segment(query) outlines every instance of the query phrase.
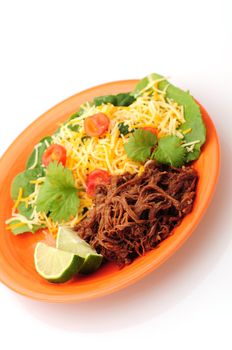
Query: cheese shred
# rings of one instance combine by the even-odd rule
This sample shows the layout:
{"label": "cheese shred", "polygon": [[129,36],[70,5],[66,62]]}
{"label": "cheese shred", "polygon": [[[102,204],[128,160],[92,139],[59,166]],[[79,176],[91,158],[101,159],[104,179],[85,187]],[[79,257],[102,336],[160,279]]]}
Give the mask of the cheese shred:
{"label": "cheese shred", "polygon": [[[119,123],[124,123],[130,131],[137,128],[152,127],[156,129],[158,137],[169,135],[175,135],[183,139],[185,134],[189,133],[191,129],[181,131],[179,127],[185,122],[183,106],[179,106],[176,102],[165,98],[166,91],[162,91],[158,89],[158,82],[161,80],[151,81],[144,91],[140,94],[132,104],[126,107],[122,106],[117,107],[109,103],[98,106],[87,103],[81,106],[83,113],[75,118],[65,123],[60,125],[59,131],[53,135],[51,143],[62,145],[67,150],[67,158],[66,165],[72,172],[75,179],[76,187],[82,189],[79,193],[80,201],[80,205],[76,216],[71,218],[66,224],[73,227],[85,217],[88,210],[92,209],[92,199],[86,194],[86,179],[88,174],[96,169],[100,169],[105,170],[111,174],[120,175],[126,172],[142,174],[144,170],[144,166],[129,159],[125,153],[124,146],[128,139],[129,135],[120,135],[119,128]],[[58,224],[53,222],[49,216],[44,213],[37,212],[35,204],[38,196],[39,190],[44,181],[43,177],[30,182],[36,186],[34,192],[26,198],[23,198],[23,191],[20,187],[17,200],[15,202],[12,213],[12,218],[7,221],[7,223],[11,229],[17,227],[15,221],[17,219],[23,224],[27,224],[31,229],[33,225],[44,225],[48,228],[49,232],[55,235],[57,232]],[[111,121],[110,128],[103,137],[90,137],[85,134],[84,125],[85,118],[100,112],[105,113]],[[19,204],[24,201],[27,209],[30,205],[33,209],[29,219],[15,212]],[[35,148],[35,160],[30,169],[34,168],[38,161],[38,150],[41,144],[39,143]],[[191,152],[198,140],[191,143],[181,145]],[[70,126],[78,125],[77,131],[73,131]]]}

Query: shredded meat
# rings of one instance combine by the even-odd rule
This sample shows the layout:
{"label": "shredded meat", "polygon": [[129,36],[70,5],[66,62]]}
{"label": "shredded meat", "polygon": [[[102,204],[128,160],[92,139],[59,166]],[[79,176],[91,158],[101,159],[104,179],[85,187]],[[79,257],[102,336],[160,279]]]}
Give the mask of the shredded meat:
{"label": "shredded meat", "polygon": [[100,253],[104,256],[106,260],[115,262],[121,267],[132,262],[137,257],[154,248],[171,234],[172,230],[180,223],[184,216],[192,210],[196,189],[197,179],[198,177],[196,171],[190,166],[179,169],[158,164],[150,160],[141,176],[129,174],[129,173],[119,176],[112,176],[110,184],[97,186],[94,202],[94,207],[83,221],[75,227],[78,234]]}

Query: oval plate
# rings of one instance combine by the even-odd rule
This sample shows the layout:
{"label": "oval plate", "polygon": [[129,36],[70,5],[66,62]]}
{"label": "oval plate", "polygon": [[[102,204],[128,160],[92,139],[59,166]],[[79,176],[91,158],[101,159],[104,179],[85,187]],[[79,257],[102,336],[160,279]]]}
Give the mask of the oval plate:
{"label": "oval plate", "polygon": [[33,254],[36,243],[45,237],[42,233],[15,236],[6,230],[4,221],[11,216],[12,201],[10,197],[10,189],[11,181],[17,173],[24,170],[25,163],[35,144],[43,137],[52,133],[56,130],[59,123],[64,121],[74,112],[78,110],[81,104],[98,96],[123,92],[132,91],[138,80],[128,80],[109,83],[91,88],[75,95],[60,103],[37,119],[16,139],[3,156],[0,163],[0,225],[1,230],[0,241],[0,280],[14,291],[31,298],[51,302],[75,302],[98,297],[115,292],[137,281],[158,267],[178,249],[191,234],[196,227],[209,204],[213,194],[218,176],[220,159],[219,144],[215,128],[209,116],[202,106],[201,109],[207,130],[207,141],[203,148],[200,158],[193,164],[199,174],[199,181],[193,211],[183,219],[182,223],[176,228],[171,236],[160,244],[158,248],[137,259],[130,265],[119,270],[114,264],[107,264],[99,269],[96,273],[85,277],[79,277],[65,284],[59,285],[51,284],[40,277],[35,270],[33,260]]}

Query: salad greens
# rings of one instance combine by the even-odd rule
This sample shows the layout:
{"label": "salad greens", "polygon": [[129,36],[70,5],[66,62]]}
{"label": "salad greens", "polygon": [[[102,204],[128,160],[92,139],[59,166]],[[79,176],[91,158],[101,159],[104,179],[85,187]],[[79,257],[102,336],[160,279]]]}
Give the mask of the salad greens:
{"label": "salad greens", "polygon": [[79,206],[80,201],[78,196],[72,171],[65,167],[60,163],[55,162],[51,162],[48,166],[45,181],[42,185],[40,189],[36,204],[37,206],[37,210],[45,213],[49,212],[52,219],[56,222],[60,223],[64,220],[69,220],[71,216],[75,215]]}
{"label": "salad greens", "polygon": [[36,149],[34,148],[31,154],[28,159],[27,163],[26,164],[26,169],[30,169],[32,167],[34,168],[38,166],[41,166],[42,156],[44,152],[51,143],[52,139],[51,136],[46,136],[40,141],[36,147],[37,147],[37,159],[36,156]]}
{"label": "salad greens", "polygon": [[114,105],[115,106],[128,106],[133,103],[136,99],[131,93],[122,93],[115,95],[111,95],[96,97],[93,101],[94,105],[98,106],[104,104],[110,103]]}
{"label": "salad greens", "polygon": [[138,162],[142,162],[146,161],[149,157],[151,153],[152,148],[154,147],[157,142],[157,139],[155,135],[150,131],[148,130],[138,129],[134,131],[134,132],[129,138],[128,142],[124,145],[124,147],[128,157],[133,160]]}
{"label": "salad greens", "polygon": [[[124,122],[118,123],[118,129],[121,135],[126,136],[127,141],[124,145],[125,152],[132,161],[144,163],[148,159],[154,159],[158,162],[176,167],[180,167],[184,164],[198,158],[200,154],[201,148],[206,139],[206,130],[202,119],[200,107],[190,94],[169,83],[163,76],[153,73],[140,81],[132,92],[97,97],[87,104],[93,106],[99,106],[103,104],[111,103],[115,106],[121,106],[128,107],[141,95],[146,91],[150,93],[154,81],[158,81],[158,89],[165,92],[165,99],[174,101],[179,105],[183,106],[185,122],[178,129],[184,137],[183,139],[173,135],[161,137],[157,140],[155,134],[148,130],[142,129],[132,129]],[[52,218],[54,222],[61,223],[68,220],[76,214],[80,200],[78,196],[78,190],[75,185],[75,181],[71,170],[56,162],[51,162],[46,169],[42,162],[42,157],[47,148],[52,144],[52,136],[46,136],[36,145],[28,159],[26,166],[26,170],[18,174],[14,179],[11,186],[11,196],[13,200],[17,201],[20,191],[23,198],[26,198],[35,191],[35,185],[34,181],[41,177],[45,177],[45,181],[40,187],[36,203],[36,211],[40,212],[44,212]],[[11,231],[15,234],[19,234],[30,231],[34,233],[39,229],[45,227],[45,225],[35,225],[31,226],[18,218],[11,221]],[[24,200],[16,204],[18,212],[30,221],[35,207]],[[71,115],[68,121],[76,119],[73,123],[67,126],[72,132],[80,132],[80,122],[78,118],[82,115],[85,110],[82,105],[79,110]],[[83,144],[91,137],[85,134],[81,139]],[[195,146],[189,151],[188,147],[189,143]],[[60,127],[55,133],[59,133]]]}
{"label": "salad greens", "polygon": [[[35,167],[37,168],[32,169],[28,169],[23,172],[19,173],[14,179],[11,186],[11,195],[12,199],[17,200],[20,188],[22,189],[22,197],[26,197],[33,193],[35,189],[35,184],[31,183],[31,181],[35,180],[40,177],[44,175],[44,169],[40,166]],[[20,234],[26,232],[31,232],[33,233],[42,228],[46,226],[42,225],[35,225],[31,228],[26,224],[14,227],[15,224],[20,223],[20,221],[16,219],[17,220],[11,221],[11,231],[15,234]],[[30,219],[33,211],[32,205],[26,206],[25,202],[20,202],[17,208],[19,214],[23,215],[28,219]]]}
{"label": "salad greens", "polygon": [[32,193],[34,192],[35,186],[31,181],[43,176],[43,168],[41,167],[37,167],[33,169],[28,169],[23,172],[19,173],[14,179],[11,186],[11,195],[12,199],[16,200],[18,197],[20,187],[23,191],[23,197],[27,197],[28,196]]}
{"label": "salad greens", "polygon": [[76,125],[68,125],[68,127],[71,131],[78,132],[79,132],[80,128],[80,125],[78,124],[74,124]]}
{"label": "salad greens", "polygon": [[137,85],[133,93],[134,97],[138,97],[142,90],[146,89],[147,86],[153,81],[160,79],[161,81],[158,83],[158,87],[161,91],[166,90],[166,99],[171,99],[184,107],[184,114],[186,122],[181,125],[180,129],[182,132],[186,130],[191,129],[191,131],[185,135],[185,142],[187,143],[192,142],[198,140],[199,142],[195,144],[193,151],[188,153],[186,157],[187,162],[194,160],[198,158],[200,154],[200,148],[204,143],[206,139],[206,131],[205,126],[202,119],[200,108],[194,99],[189,93],[182,90],[170,84],[167,80],[162,80],[165,77],[158,74],[154,73],[141,80]]}
{"label": "salad greens", "polygon": [[80,107],[79,111],[78,111],[74,113],[69,117],[68,121],[78,118],[82,115],[83,111],[82,107],[81,109]]}
{"label": "salad greens", "polygon": [[26,206],[25,202],[20,202],[17,208],[19,213],[24,216],[28,219],[30,219],[33,211],[33,209],[32,205],[30,205]]}
{"label": "salad greens", "polygon": [[[26,223],[22,225],[21,222],[21,221],[17,219],[13,221],[11,221],[11,230],[14,235],[16,235],[28,232],[34,233],[40,229],[47,227],[44,225],[32,225],[32,227],[31,229],[27,223],[26,225]],[[17,224],[21,224],[21,225],[17,226]],[[15,224],[15,228],[14,226]]]}

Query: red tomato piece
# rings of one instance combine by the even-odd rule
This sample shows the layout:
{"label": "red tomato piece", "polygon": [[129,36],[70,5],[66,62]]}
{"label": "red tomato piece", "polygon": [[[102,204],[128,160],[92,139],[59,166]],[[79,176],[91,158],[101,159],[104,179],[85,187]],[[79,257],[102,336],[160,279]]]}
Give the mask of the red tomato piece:
{"label": "red tomato piece", "polygon": [[88,136],[102,136],[108,129],[110,124],[110,120],[106,114],[102,113],[98,113],[94,115],[86,118],[84,122],[84,127],[85,131]]}
{"label": "red tomato piece", "polygon": [[55,161],[59,162],[57,163],[62,163],[65,167],[66,161],[66,150],[63,146],[56,144],[52,144],[47,148],[43,154],[42,159],[42,161],[43,165],[48,166],[50,162]]}
{"label": "red tomato piece", "polygon": [[145,130],[151,131],[156,137],[158,132],[159,131],[156,131],[158,130],[153,127],[148,127],[150,126],[146,127],[143,127],[144,131]]}
{"label": "red tomato piece", "polygon": [[95,194],[95,189],[98,184],[108,184],[110,181],[110,175],[107,171],[99,169],[97,169],[88,174],[87,179],[87,192],[90,196],[94,196]]}

